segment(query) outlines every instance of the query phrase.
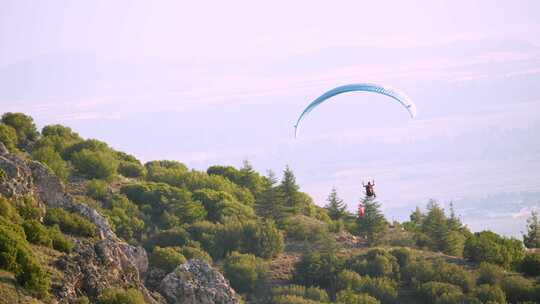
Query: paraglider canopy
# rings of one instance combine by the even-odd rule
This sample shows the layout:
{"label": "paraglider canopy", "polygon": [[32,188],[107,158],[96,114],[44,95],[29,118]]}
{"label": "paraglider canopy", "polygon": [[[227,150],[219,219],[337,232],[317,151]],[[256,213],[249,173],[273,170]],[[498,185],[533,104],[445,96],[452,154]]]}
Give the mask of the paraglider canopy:
{"label": "paraglider canopy", "polygon": [[400,91],[389,87],[376,84],[366,83],[360,83],[358,84],[351,84],[340,86],[328,91],[310,103],[303,111],[300,115],[295,125],[295,138],[297,137],[300,123],[304,118],[308,114],[319,105],[326,101],[332,97],[343,93],[357,91],[366,92],[370,92],[385,95],[400,103],[408,112],[413,119],[416,115],[416,106],[407,95]]}

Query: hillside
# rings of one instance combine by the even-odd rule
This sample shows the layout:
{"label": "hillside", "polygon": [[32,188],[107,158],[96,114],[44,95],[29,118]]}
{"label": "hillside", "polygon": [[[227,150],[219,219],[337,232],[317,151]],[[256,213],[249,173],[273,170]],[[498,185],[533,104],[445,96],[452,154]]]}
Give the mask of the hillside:
{"label": "hillside", "polygon": [[[68,127],[59,125],[46,126],[39,132],[31,117],[18,113],[5,113],[0,124],[0,303],[300,303],[540,303],[540,254],[526,248],[521,240],[506,238],[489,231],[473,233],[462,223],[452,209],[445,212],[436,201],[428,202],[426,210],[412,210],[410,221],[389,223],[381,212],[379,202],[366,198],[363,202],[366,212],[362,218],[346,212],[336,190],[331,192],[324,208],[315,203],[307,193],[302,192],[291,168],[285,167],[280,180],[271,172],[261,176],[247,161],[240,167],[215,165],[204,171],[190,170],[185,164],[172,160],[151,161],[143,164],[135,157],[94,139],[84,139]],[[525,246],[533,248],[540,246],[540,227],[533,213]]]}

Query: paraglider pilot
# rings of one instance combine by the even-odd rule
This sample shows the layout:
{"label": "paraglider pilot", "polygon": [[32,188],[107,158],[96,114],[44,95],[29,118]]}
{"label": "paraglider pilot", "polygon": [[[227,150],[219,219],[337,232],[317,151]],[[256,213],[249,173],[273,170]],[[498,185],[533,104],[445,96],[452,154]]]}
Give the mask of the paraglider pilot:
{"label": "paraglider pilot", "polygon": [[376,197],[375,191],[374,190],[375,182],[374,179],[371,183],[369,180],[367,185],[362,182],[363,187],[365,188],[366,196],[369,198]]}

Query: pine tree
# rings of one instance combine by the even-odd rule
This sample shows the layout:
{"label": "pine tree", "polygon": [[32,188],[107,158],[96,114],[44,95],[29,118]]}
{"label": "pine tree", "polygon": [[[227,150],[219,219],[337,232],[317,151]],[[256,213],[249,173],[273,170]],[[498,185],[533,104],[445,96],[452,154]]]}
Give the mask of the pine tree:
{"label": "pine tree", "polygon": [[257,200],[256,205],[256,210],[258,215],[264,218],[271,219],[278,222],[282,219],[284,210],[284,197],[280,187],[276,186],[277,182],[277,179],[273,171],[269,170],[266,179],[266,183],[265,188]]}
{"label": "pine tree", "polygon": [[331,192],[328,197],[327,200],[328,204],[324,207],[327,209],[329,215],[333,220],[337,220],[343,218],[346,213],[346,206],[343,201],[343,200],[338,197],[336,188],[332,188]]}
{"label": "pine tree", "polygon": [[258,196],[263,189],[264,188],[261,176],[254,170],[252,166],[248,160],[244,160],[242,166],[239,171],[239,184],[244,187],[250,190],[254,196]]}
{"label": "pine tree", "polygon": [[534,210],[531,212],[531,216],[527,219],[527,234],[523,235],[523,239],[524,245],[528,248],[540,248],[540,223],[538,217],[538,212]]}
{"label": "pine tree", "polygon": [[380,204],[376,201],[371,198],[365,198],[362,203],[365,209],[364,216],[358,218],[358,234],[366,238],[369,245],[376,243],[380,238],[387,228],[388,224],[384,216],[380,210]]}
{"label": "pine tree", "polygon": [[448,222],[446,217],[444,211],[436,201],[432,200],[428,204],[428,212],[422,224],[422,232],[429,236],[433,243],[434,249],[444,251],[446,247],[446,239],[448,236],[449,231],[448,226]]}
{"label": "pine tree", "polygon": [[410,221],[416,226],[420,226],[425,217],[425,216],[421,211],[419,207],[417,206],[415,210],[410,216]]}
{"label": "pine tree", "polygon": [[451,231],[458,231],[462,226],[462,224],[460,218],[456,215],[453,204],[451,201],[450,206],[450,216],[448,220],[448,229]]}
{"label": "pine tree", "polygon": [[282,180],[280,186],[282,192],[284,197],[284,204],[288,211],[294,214],[299,213],[302,208],[301,203],[302,202],[299,196],[299,187],[296,183],[296,179],[293,172],[288,165],[286,166]]}

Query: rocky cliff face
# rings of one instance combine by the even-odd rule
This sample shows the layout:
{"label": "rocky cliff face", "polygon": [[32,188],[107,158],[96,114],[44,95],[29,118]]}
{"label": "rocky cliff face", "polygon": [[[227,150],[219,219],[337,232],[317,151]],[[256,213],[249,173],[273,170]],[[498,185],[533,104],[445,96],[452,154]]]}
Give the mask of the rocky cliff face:
{"label": "rocky cliff face", "polygon": [[105,288],[113,287],[136,288],[144,294],[147,303],[239,303],[235,293],[221,274],[205,262],[199,261],[189,261],[167,276],[156,286],[161,295],[146,288],[143,280],[148,268],[148,258],[145,250],[141,247],[134,247],[124,242],[117,237],[106,219],[94,209],[84,204],[76,202],[73,197],[66,192],[63,183],[47,167],[38,162],[26,160],[9,152],[0,142],[0,169],[4,172],[0,179],[0,194],[9,197],[29,195],[34,196],[42,208],[61,208],[80,215],[94,223],[100,233],[97,239],[77,239],[73,252],[61,256],[54,262],[54,266],[63,273],[61,281],[53,283],[52,292],[60,303],[70,303],[78,297],[84,295],[94,300]]}

